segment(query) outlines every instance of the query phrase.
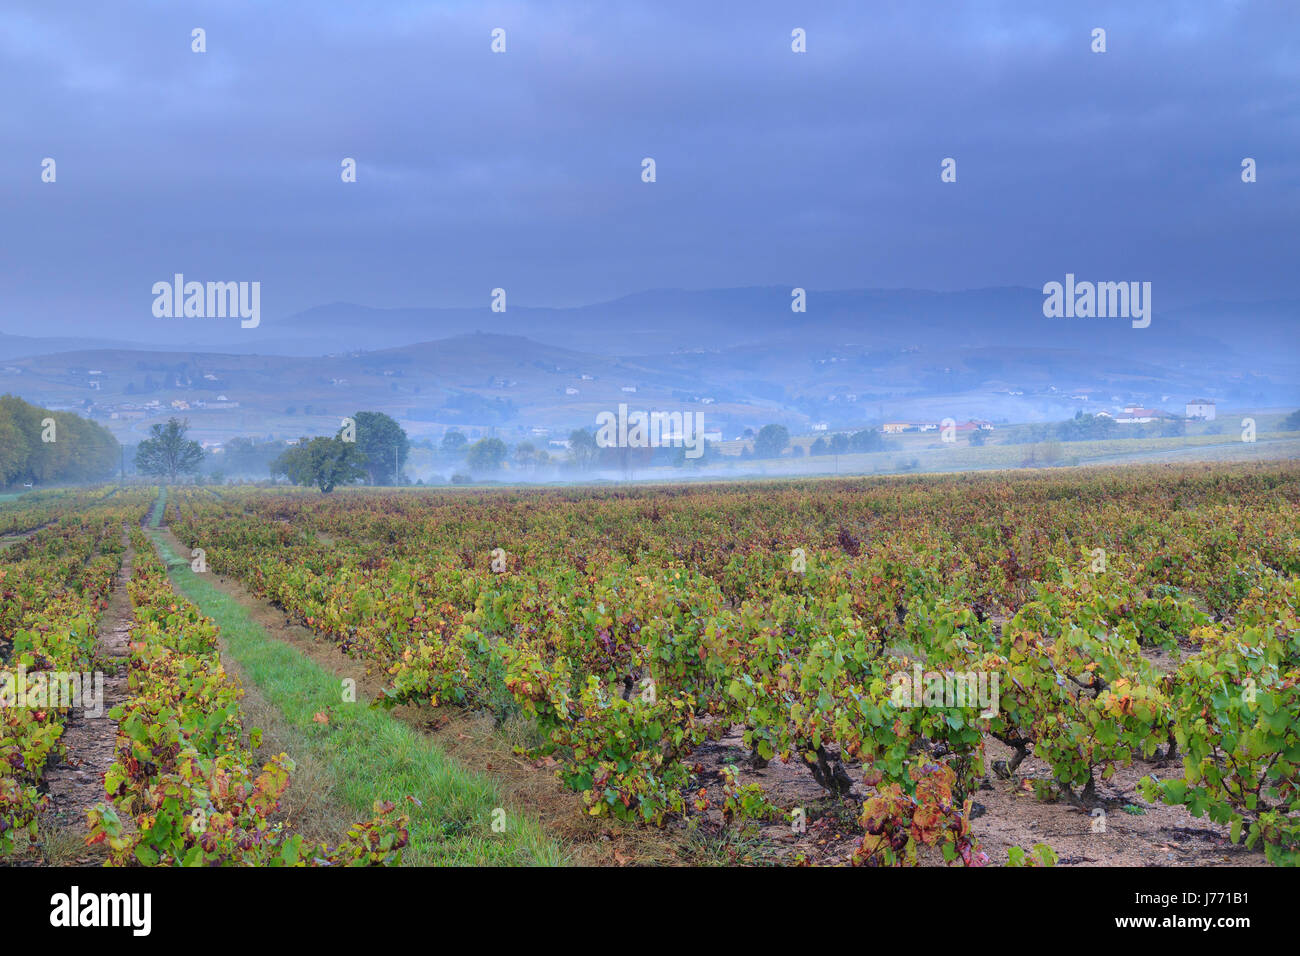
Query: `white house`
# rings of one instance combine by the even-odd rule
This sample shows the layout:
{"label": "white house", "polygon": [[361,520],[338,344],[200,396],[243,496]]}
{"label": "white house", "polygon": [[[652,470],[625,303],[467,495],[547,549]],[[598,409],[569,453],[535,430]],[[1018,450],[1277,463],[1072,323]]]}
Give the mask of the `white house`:
{"label": "white house", "polygon": [[1206,421],[1214,421],[1216,417],[1216,404],[1214,400],[1197,399],[1185,405],[1185,414],[1188,419],[1200,419]]}
{"label": "white house", "polygon": [[570,396],[579,394],[579,390],[575,387],[570,386],[565,388],[565,394]]}
{"label": "white house", "polygon": [[636,386],[622,386],[620,391],[627,393],[634,393],[638,390]]}

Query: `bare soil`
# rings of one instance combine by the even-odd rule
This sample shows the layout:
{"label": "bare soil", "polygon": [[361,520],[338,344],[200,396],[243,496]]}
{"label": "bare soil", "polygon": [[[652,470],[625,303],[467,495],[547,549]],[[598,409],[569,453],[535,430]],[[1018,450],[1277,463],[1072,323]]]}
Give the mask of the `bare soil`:
{"label": "bare soil", "polygon": [[[1268,866],[1262,852],[1230,843],[1227,827],[1191,816],[1185,808],[1146,803],[1136,791],[1136,781],[1150,773],[1166,778],[1181,775],[1181,762],[1137,761],[1097,784],[1097,800],[1084,809],[1065,801],[1047,802],[1036,797],[1034,782],[1051,783],[1051,768],[1030,753],[1009,780],[990,772],[974,797],[973,830],[991,865],[1006,864],[1010,847],[1048,843],[1059,856],[1058,866]],[[759,770],[751,767],[737,727],[729,735],[696,751],[696,757],[703,766],[702,783],[714,808],[722,805],[722,766],[732,764],[739,770],[739,784],[759,783],[770,801],[783,809],[804,808],[807,822],[806,834],[795,833],[787,821],[757,825],[758,838],[771,845],[772,857],[783,863],[841,864],[850,862],[861,832],[856,823],[862,802],[874,792],[858,782],[846,799],[829,796],[797,758],[787,764],[775,759]],[[1009,758],[1014,751],[997,741],[986,737],[986,766]],[[705,815],[711,825],[722,827],[722,813],[712,808]],[[1104,814],[1104,825],[1091,815],[1099,808]],[[929,854],[930,862],[941,863],[937,855]]]}
{"label": "bare soil", "polygon": [[86,847],[83,841],[89,830],[87,810],[107,799],[104,784],[105,774],[114,760],[118,724],[110,715],[111,709],[128,697],[127,658],[132,622],[132,610],[126,584],[131,575],[133,551],[128,545],[105,610],[98,624],[98,637],[93,670],[104,674],[102,712],[92,717],[84,707],[71,708],[62,739],[67,756],[46,770],[44,781],[51,804],[41,819],[41,831],[51,836],[45,842],[46,862],[59,864],[99,865],[107,854],[102,846]]}

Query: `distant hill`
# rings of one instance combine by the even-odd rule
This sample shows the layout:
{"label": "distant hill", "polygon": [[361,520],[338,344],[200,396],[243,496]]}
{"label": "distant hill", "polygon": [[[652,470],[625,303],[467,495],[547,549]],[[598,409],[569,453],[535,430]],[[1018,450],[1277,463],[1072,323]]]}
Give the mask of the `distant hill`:
{"label": "distant hill", "polygon": [[113,340],[72,337],[33,337],[0,333],[0,360],[56,352],[98,349],[143,348],[140,344]]}
{"label": "distant hill", "polygon": [[471,330],[524,336],[579,350],[631,355],[697,348],[715,349],[798,340],[823,344],[859,343],[866,346],[989,347],[1026,346],[1123,354],[1158,362],[1193,360],[1224,351],[1247,358],[1275,358],[1280,344],[1292,342],[1300,322],[1300,300],[1258,304],[1210,303],[1183,310],[1165,311],[1156,296],[1151,327],[1134,330],[1125,319],[1044,319],[1043,296],[1039,289],[995,288],[955,292],[907,290],[808,291],[806,313],[792,313],[790,286],[701,291],[653,290],[590,306],[558,309],[510,305],[505,313],[492,313],[486,303],[479,309],[376,309],[339,302],[263,324],[262,333],[285,341],[330,342],[332,347],[379,349],[405,344],[418,329],[421,338],[443,338]]}
{"label": "distant hill", "polygon": [[[1210,303],[1166,314],[1158,304],[1150,328],[1134,330],[1125,319],[1046,319],[1038,290],[1011,288],[942,293],[908,290],[809,291],[807,314],[791,313],[788,287],[698,291],[658,290],[579,308],[437,309],[374,309],[338,302],[232,334],[233,347],[125,346],[101,341],[0,336],[0,389],[39,403],[91,413],[129,443],[149,424],[173,412],[191,417],[198,436],[214,440],[241,434],[287,437],[333,430],[341,417],[366,407],[390,412],[416,434],[440,435],[448,425],[515,438],[537,430],[559,436],[623,401],[637,407],[702,411],[725,434],[774,420],[805,431],[820,421],[832,429],[899,417],[974,417],[1007,421],[1055,419],[1134,403],[1176,411],[1194,397],[1257,407],[1300,405],[1300,357],[1295,346],[1300,302]],[[218,330],[170,319],[159,330],[160,341],[198,331],[216,337]]]}

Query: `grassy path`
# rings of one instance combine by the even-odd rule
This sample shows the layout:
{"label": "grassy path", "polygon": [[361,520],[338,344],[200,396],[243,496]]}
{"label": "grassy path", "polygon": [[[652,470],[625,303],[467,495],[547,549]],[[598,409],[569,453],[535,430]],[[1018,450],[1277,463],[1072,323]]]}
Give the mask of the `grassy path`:
{"label": "grassy path", "polygon": [[533,820],[504,805],[497,787],[488,777],[462,767],[420,732],[363,702],[346,703],[340,681],[294,647],[271,638],[247,611],[179,557],[157,530],[148,532],[168,568],[172,585],[220,626],[224,651],[280,721],[273,734],[291,756],[306,755],[330,788],[330,797],[347,808],[356,820],[369,819],[376,798],[404,802],[407,795],[416,797],[421,805],[405,804],[411,817],[410,845],[404,855],[407,865],[559,865],[568,862],[558,844]]}

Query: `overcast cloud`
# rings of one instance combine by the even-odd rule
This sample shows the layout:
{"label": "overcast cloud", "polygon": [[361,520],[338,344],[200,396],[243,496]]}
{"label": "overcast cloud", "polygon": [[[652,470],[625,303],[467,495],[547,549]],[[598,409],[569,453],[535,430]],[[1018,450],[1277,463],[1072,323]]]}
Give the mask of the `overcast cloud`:
{"label": "overcast cloud", "polygon": [[[485,305],[492,287],[507,287],[513,304],[560,305],[597,301],[640,290],[786,284],[828,288],[1034,286],[1065,275],[1153,281],[1165,307],[1214,297],[1247,300],[1294,297],[1300,200],[1300,8],[1294,1],[1197,3],[902,2],[324,2],[104,3],[7,0],[0,12],[0,73],[6,110],[0,129],[0,331],[21,334],[80,332],[136,338],[147,336],[152,283],[179,271],[197,280],[259,280],[268,317],[342,299],[377,306]],[[940,183],[940,159],[957,158],[958,183]],[[341,158],[356,157],[359,182],[340,182]],[[489,52],[492,28],[507,30],[507,54]],[[1241,183],[1240,161],[1256,158],[1259,182]],[[1092,28],[1106,28],[1108,53],[1090,52]],[[656,158],[658,182],[640,182],[642,157]],[[207,53],[190,52],[191,28],[207,30]],[[792,28],[807,30],[808,53],[790,52]],[[57,183],[40,182],[42,158],[57,160]]]}

